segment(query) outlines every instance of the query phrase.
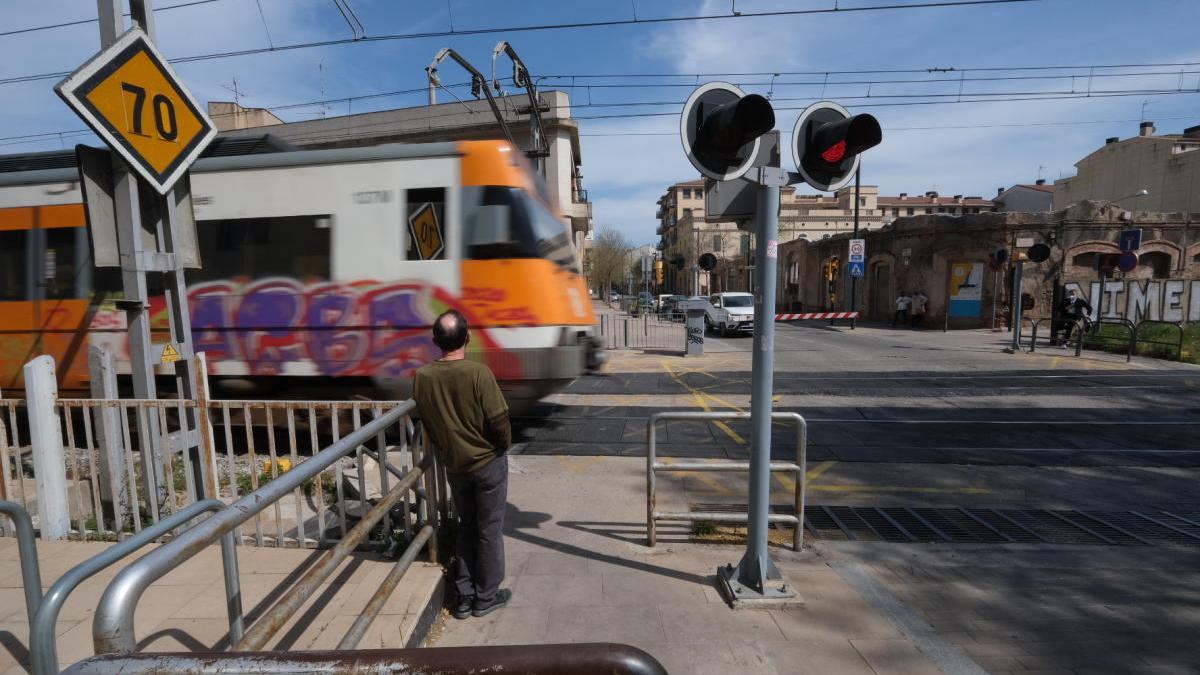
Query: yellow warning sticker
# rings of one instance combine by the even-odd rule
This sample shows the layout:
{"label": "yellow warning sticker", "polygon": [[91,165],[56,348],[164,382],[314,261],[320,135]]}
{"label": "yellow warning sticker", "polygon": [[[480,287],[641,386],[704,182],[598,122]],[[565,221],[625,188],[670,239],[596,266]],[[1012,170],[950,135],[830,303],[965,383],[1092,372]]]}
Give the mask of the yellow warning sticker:
{"label": "yellow warning sticker", "polygon": [[175,346],[170,343],[166,343],[163,348],[160,360],[161,363],[166,364],[176,362],[181,360],[181,356]]}
{"label": "yellow warning sticker", "polygon": [[409,217],[409,223],[410,235],[415,246],[410,246],[410,250],[415,250],[421,260],[441,259],[445,244],[441,227],[432,203],[426,203]]}

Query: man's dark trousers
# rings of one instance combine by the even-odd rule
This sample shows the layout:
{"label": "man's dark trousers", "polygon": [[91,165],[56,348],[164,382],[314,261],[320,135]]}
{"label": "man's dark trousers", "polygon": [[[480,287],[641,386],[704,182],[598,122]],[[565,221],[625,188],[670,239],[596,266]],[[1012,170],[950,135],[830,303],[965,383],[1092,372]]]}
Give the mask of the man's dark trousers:
{"label": "man's dark trousers", "polygon": [[456,555],[451,571],[453,582],[459,598],[475,598],[477,602],[486,603],[493,599],[504,577],[505,569],[503,534],[503,522],[507,501],[508,462],[506,456],[502,455],[473,473],[447,475],[458,518],[458,528],[456,540]]}

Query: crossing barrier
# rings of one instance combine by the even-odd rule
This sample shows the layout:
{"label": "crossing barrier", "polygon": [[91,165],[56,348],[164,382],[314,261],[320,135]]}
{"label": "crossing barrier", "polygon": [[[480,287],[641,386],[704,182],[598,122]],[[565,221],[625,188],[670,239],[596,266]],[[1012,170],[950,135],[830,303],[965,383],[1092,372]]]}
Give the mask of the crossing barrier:
{"label": "crossing barrier", "polygon": [[824,319],[858,319],[860,313],[856,311],[850,312],[823,312],[793,313],[775,314],[775,321],[819,320]]}

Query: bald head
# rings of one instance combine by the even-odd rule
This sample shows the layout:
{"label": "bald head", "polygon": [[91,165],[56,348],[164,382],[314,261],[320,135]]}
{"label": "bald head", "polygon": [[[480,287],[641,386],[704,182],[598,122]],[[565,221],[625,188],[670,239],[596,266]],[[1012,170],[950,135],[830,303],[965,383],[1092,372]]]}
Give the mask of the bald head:
{"label": "bald head", "polygon": [[441,314],[435,321],[433,327],[433,341],[445,354],[463,348],[468,342],[468,325],[464,316],[456,310],[451,309]]}

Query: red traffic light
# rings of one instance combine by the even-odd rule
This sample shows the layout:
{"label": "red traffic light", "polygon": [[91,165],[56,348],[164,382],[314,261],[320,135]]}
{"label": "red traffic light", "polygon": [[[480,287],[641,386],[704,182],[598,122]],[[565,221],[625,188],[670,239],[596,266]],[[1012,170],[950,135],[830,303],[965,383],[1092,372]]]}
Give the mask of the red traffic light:
{"label": "red traffic light", "polygon": [[823,101],[809,107],[799,116],[793,131],[792,150],[797,170],[808,184],[820,190],[837,190],[848,182],[858,168],[859,154],[882,142],[882,130],[876,118],[870,114],[852,115],[843,107],[833,102]]}

